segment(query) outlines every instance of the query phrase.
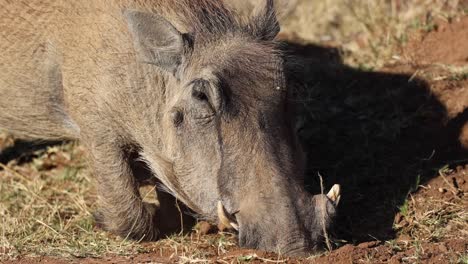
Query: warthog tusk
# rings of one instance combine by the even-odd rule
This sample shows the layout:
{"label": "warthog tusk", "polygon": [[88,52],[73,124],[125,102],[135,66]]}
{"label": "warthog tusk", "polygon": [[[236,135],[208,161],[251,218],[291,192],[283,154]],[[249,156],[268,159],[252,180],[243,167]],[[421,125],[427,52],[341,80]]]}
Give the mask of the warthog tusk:
{"label": "warthog tusk", "polygon": [[222,225],[229,228],[230,227],[235,228],[233,229],[238,230],[239,229],[238,224],[234,221],[234,217],[227,213],[221,201],[218,201],[217,208],[218,217]]}
{"label": "warthog tusk", "polygon": [[327,194],[327,197],[337,205],[338,205],[341,196],[340,191],[340,185],[338,184],[334,184],[330,190]]}

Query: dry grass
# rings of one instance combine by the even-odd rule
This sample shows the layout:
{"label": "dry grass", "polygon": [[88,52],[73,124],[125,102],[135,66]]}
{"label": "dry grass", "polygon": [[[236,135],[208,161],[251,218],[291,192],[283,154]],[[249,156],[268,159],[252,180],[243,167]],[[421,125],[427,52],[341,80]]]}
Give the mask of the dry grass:
{"label": "dry grass", "polygon": [[460,81],[468,79],[468,66],[462,66],[450,65],[439,63],[435,63],[433,64],[425,65],[425,67],[420,69],[415,73],[415,77],[422,77],[427,80],[438,81],[447,81],[445,80],[454,81]]}
{"label": "dry grass", "polygon": [[172,252],[168,259],[176,260],[180,263],[202,263],[207,260],[223,254],[227,252],[236,245],[235,236],[229,233],[222,233],[216,236],[213,235],[209,236],[201,236],[197,233],[193,233],[186,235],[177,235],[168,238],[157,243],[153,246],[158,250],[162,250],[162,255],[166,252]]}
{"label": "dry grass", "polygon": [[[412,241],[431,242],[438,242],[443,240],[458,239],[466,239],[468,236],[468,213],[466,210],[468,204],[453,185],[446,180],[446,184],[445,188],[441,188],[439,192],[450,192],[453,197],[450,200],[433,198],[421,197],[415,198],[410,194],[406,202],[400,209],[401,219],[395,225],[395,229],[398,230],[400,235],[403,235]],[[441,178],[446,179],[446,176],[454,172],[446,166],[438,171]],[[427,188],[424,185],[420,188]]]}
{"label": "dry grass", "polygon": [[389,62],[394,54],[394,48],[408,40],[408,33],[413,29],[423,29],[429,31],[434,28],[434,19],[448,20],[467,12],[467,7],[457,0],[325,0],[319,1],[299,0],[299,7],[285,22],[283,29],[288,32],[294,32],[301,38],[307,41],[322,44],[330,44],[341,48],[343,57],[346,64],[366,69],[373,69],[378,68]]}
{"label": "dry grass", "polygon": [[16,257],[20,255],[45,255],[82,257],[89,256],[99,256],[104,253],[131,254],[137,251],[139,247],[133,243],[112,237],[94,227],[92,213],[94,206],[95,196],[92,190],[92,182],[82,155],[82,148],[71,143],[38,151],[32,154],[32,160],[22,164],[18,164],[18,159],[12,161],[7,164],[0,164],[3,170],[0,170],[0,214],[1,218],[0,233],[0,260]]}

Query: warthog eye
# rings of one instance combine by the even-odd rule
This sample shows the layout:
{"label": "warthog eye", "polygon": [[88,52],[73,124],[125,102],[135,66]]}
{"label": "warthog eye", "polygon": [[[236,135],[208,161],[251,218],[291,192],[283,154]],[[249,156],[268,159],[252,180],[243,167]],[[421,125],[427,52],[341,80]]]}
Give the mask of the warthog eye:
{"label": "warthog eye", "polygon": [[203,92],[195,90],[193,90],[192,95],[195,99],[202,101],[208,101],[208,99],[207,95]]}
{"label": "warthog eye", "polygon": [[193,98],[194,98],[201,101],[209,101],[209,99],[206,93],[208,92],[207,90],[207,86],[209,86],[208,82],[204,80],[199,79],[194,81],[193,80],[193,85],[192,94]]}

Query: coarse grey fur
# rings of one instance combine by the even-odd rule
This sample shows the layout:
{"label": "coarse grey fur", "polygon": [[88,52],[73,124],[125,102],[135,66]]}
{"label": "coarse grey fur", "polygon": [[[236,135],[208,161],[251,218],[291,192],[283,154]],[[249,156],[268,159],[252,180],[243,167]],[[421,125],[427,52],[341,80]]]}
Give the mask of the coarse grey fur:
{"label": "coarse grey fur", "polygon": [[135,167],[135,162],[143,161],[159,184],[196,213],[214,221],[218,218],[216,207],[218,200],[239,224],[239,245],[291,254],[304,254],[319,248],[323,240],[323,230],[328,228],[335,213],[335,204],[324,195],[311,196],[302,187],[302,155],[293,131],[282,57],[273,38],[280,29],[271,0],[249,19],[239,17],[217,0],[85,0],[81,1],[49,0],[12,1],[0,0],[0,127],[24,137],[50,139],[79,139],[87,148],[98,187],[100,211],[98,220],[108,230],[125,237],[150,240],[158,239],[173,220],[166,212],[168,200],[160,193],[160,207],[143,202],[137,188],[145,183]]}

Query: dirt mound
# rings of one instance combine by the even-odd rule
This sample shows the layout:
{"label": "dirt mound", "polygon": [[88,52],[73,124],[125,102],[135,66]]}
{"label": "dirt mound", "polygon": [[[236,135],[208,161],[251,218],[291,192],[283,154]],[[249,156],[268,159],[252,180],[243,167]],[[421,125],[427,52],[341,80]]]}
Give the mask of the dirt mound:
{"label": "dirt mound", "polygon": [[[449,22],[440,21],[434,24],[433,29],[428,32],[424,31],[414,35],[407,45],[402,49],[403,63],[391,68],[391,71],[406,72],[413,72],[414,76],[420,76],[429,81],[431,91],[445,107],[449,119],[455,119],[466,120],[467,116],[468,100],[468,15]],[[459,139],[464,146],[468,148],[468,124],[464,124],[460,132]]]}
{"label": "dirt mound", "polygon": [[431,31],[427,32],[421,32],[418,34],[414,35],[404,49],[405,56],[407,56],[418,65],[424,65],[437,63],[438,64],[466,65],[468,61],[468,17],[463,17],[449,23],[440,20],[434,24]]}
{"label": "dirt mound", "polygon": [[462,113],[468,106],[468,17],[463,17],[449,23],[440,21],[434,25],[434,30],[417,34],[406,46],[403,50],[404,56],[408,58],[414,68],[425,73],[427,78],[431,79],[431,90],[438,96],[442,103],[446,106],[449,116],[454,117],[458,114]]}

